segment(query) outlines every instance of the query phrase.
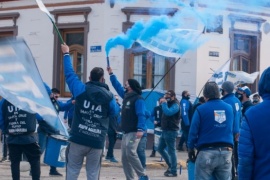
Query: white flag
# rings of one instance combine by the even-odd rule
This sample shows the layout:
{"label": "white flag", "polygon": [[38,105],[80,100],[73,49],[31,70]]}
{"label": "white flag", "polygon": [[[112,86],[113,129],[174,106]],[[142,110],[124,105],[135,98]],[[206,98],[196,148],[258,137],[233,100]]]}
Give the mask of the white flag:
{"label": "white flag", "polygon": [[32,113],[36,113],[40,114],[47,123],[52,126],[59,130],[62,135],[69,136],[66,128],[60,119],[51,101],[38,70],[33,57],[29,49],[24,40],[12,38],[8,39],[0,39],[0,95],[5,99],[19,108],[28,112]]}
{"label": "white flag", "polygon": [[139,43],[145,48],[157,54],[168,57],[178,58],[180,57],[189,50],[191,50],[195,49],[199,46],[204,42],[207,40],[203,37],[201,32],[197,30],[189,29],[164,29],[166,30],[161,30],[157,35],[150,38],[142,38],[143,36],[139,37],[136,41]]}
{"label": "white flag", "polygon": [[233,82],[235,86],[239,85],[240,84],[250,84],[254,83],[254,82],[258,76],[259,74],[259,72],[255,72],[251,74],[245,73],[247,72],[239,71],[229,71],[227,74],[227,79],[225,80]]}
{"label": "white flag", "polygon": [[226,82],[226,76],[229,70],[230,66],[231,59],[230,58],[227,62],[226,60],[226,63],[222,65],[219,69],[215,71],[211,78],[210,77],[209,81],[213,81],[217,83],[220,88],[221,86],[222,85],[225,80]]}

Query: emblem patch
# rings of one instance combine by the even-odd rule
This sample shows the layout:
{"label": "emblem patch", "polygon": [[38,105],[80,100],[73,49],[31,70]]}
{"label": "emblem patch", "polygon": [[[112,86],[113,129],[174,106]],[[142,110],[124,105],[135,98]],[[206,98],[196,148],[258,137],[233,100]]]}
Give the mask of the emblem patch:
{"label": "emblem patch", "polygon": [[225,121],[226,121],[226,119],[225,110],[214,110],[215,121],[216,121],[221,124],[222,123]]}

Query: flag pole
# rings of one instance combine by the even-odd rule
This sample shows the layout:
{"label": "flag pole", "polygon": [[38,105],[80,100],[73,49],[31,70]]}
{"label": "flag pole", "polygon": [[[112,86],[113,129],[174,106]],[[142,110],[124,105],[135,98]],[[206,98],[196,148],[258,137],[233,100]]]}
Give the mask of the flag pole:
{"label": "flag pole", "polygon": [[158,85],[165,77],[171,70],[181,58],[180,56],[175,62],[169,69],[162,77],[158,82],[147,95],[145,99],[145,101],[148,97]]}

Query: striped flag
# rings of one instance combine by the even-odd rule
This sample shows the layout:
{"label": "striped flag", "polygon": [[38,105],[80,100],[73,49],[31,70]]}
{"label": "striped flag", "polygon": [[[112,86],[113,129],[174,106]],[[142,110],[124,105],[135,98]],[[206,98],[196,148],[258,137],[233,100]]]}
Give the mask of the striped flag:
{"label": "striped flag", "polygon": [[66,128],[59,117],[55,109],[45,88],[44,84],[29,48],[26,44],[24,40],[20,39],[10,38],[5,38],[0,40],[0,95],[5,99],[19,108],[28,112],[32,113],[36,113],[40,114],[47,123],[59,130],[62,135],[69,136]]}

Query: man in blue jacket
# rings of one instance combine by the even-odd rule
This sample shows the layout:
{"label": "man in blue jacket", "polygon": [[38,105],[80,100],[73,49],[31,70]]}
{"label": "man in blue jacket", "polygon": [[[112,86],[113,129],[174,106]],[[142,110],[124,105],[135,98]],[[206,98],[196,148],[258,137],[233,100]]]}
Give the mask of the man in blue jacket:
{"label": "man in blue jacket", "polygon": [[238,179],[241,180],[252,180],[250,179],[259,180],[266,180],[270,179],[270,155],[269,151],[270,147],[270,132],[269,134],[270,126],[269,120],[270,114],[270,109],[269,111],[270,103],[270,66],[262,74],[258,85],[259,87],[259,95],[262,97],[263,101],[255,106],[253,106],[247,110],[243,117],[240,131],[239,146],[238,153],[239,157],[238,174]]}
{"label": "man in blue jacket", "polygon": [[187,140],[189,132],[190,125],[193,112],[193,110],[192,103],[189,101],[190,97],[190,93],[186,90],[182,92],[182,98],[180,102],[181,112],[181,125],[182,135],[177,148],[180,151],[184,151],[183,144],[186,143],[187,145]]}
{"label": "man in blue jacket", "polygon": [[[173,90],[169,90],[165,93],[165,97],[160,100],[163,114],[161,120],[161,126],[162,132],[161,136],[159,140],[158,151],[164,159],[167,165],[168,165],[168,169],[164,172],[164,176],[169,177],[176,177],[177,175],[177,165],[176,144],[176,140],[178,133],[179,129],[180,109],[179,101],[177,100],[175,92]],[[167,150],[166,152],[166,148],[167,146]]]}
{"label": "man in blue jacket", "polygon": [[102,153],[109,124],[109,117],[115,115],[119,106],[117,105],[113,95],[109,90],[108,86],[104,82],[104,72],[102,68],[98,67],[93,68],[90,73],[89,82],[83,84],[74,71],[69,53],[69,47],[66,45],[61,45],[62,51],[64,55],[64,71],[66,82],[71,92],[75,99],[75,103],[74,116],[71,128],[70,137],[69,139],[70,143],[67,148],[66,153],[67,171],[66,180],[73,180],[78,179],[79,174],[84,161],[84,157],[86,157],[86,172],[88,180],[93,179],[95,180],[99,178],[99,174],[100,170]]}
{"label": "man in blue jacket", "polygon": [[231,105],[233,109],[234,115],[234,144],[233,153],[232,174],[233,178],[237,175],[238,157],[238,147],[239,129],[240,122],[242,115],[241,109],[241,105],[242,105],[240,101],[235,95],[233,92],[234,90],[234,85],[233,83],[229,81],[225,81],[222,85],[221,88],[222,100],[227,103]]}
{"label": "man in blue jacket", "polygon": [[123,135],[121,147],[122,153],[122,159],[123,169],[127,180],[134,180],[134,175],[133,171],[135,171],[140,180],[148,180],[148,176],[145,173],[143,166],[141,165],[145,163],[145,153],[144,156],[144,162],[141,163],[137,153],[138,151],[138,147],[139,143],[145,143],[140,145],[139,152],[144,152],[145,148],[146,144],[146,138],[141,142],[141,138],[145,135],[146,131],[146,111],[145,102],[141,95],[142,93],[141,87],[138,81],[134,79],[128,79],[125,83],[124,88],[113,73],[111,68],[108,66],[107,70],[110,76],[110,80],[114,88],[118,94],[123,100],[121,114],[121,127],[123,131]]}
{"label": "man in blue jacket", "polygon": [[[220,99],[220,94],[218,85],[214,82],[207,82],[204,87],[203,94],[206,100],[206,103],[198,107],[193,116],[189,134],[188,141],[189,159],[196,162],[195,163],[195,180],[205,179],[209,179],[213,176],[217,179],[231,179],[231,171],[232,165],[231,161],[232,157],[233,139],[233,127],[234,119],[233,110],[231,106]],[[196,161],[195,160],[195,148],[199,151],[197,156]]]}
{"label": "man in blue jacket", "polygon": [[36,129],[36,114],[33,114],[20,109],[15,106],[8,101],[3,98],[0,103],[0,128],[8,135],[7,140],[9,151],[9,156],[11,163],[12,180],[20,180],[20,162],[22,158],[22,154],[25,154],[31,166],[32,176],[33,180],[40,180],[40,157],[41,153],[40,148],[37,142],[37,138],[34,133]]}

